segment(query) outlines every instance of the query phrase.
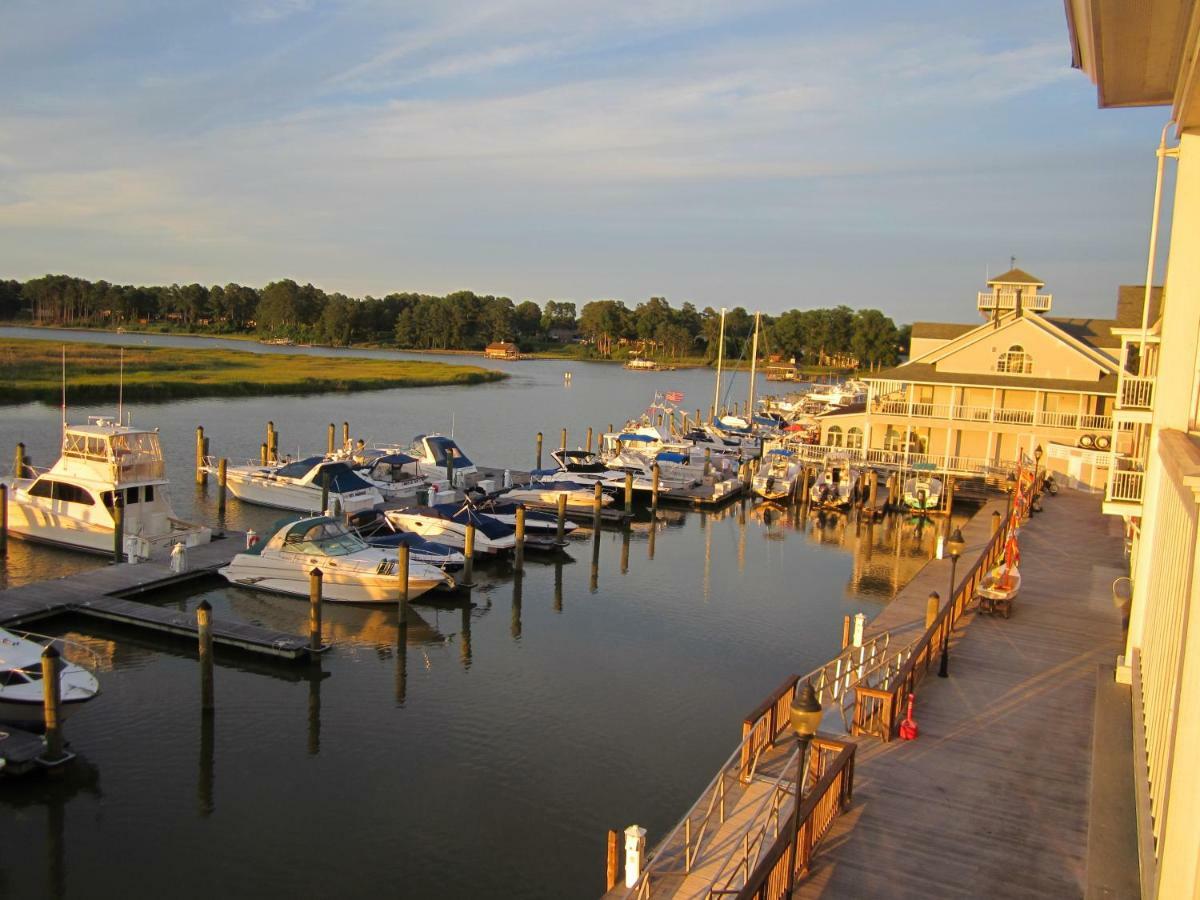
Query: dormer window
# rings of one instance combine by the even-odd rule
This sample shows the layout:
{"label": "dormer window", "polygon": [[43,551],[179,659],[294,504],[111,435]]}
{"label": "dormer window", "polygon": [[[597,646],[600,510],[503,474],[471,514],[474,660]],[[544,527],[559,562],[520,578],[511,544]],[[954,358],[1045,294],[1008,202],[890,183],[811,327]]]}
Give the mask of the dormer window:
{"label": "dormer window", "polygon": [[1032,374],[1032,357],[1019,345],[1013,345],[1006,351],[999,354],[996,365],[996,371],[1000,373],[1019,374]]}

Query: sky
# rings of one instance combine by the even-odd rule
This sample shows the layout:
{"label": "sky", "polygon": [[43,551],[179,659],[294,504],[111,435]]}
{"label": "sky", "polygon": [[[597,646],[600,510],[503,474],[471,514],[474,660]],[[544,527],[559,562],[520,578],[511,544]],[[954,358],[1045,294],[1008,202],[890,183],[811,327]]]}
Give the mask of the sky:
{"label": "sky", "polygon": [[621,299],[631,306],[651,296],[769,312],[836,305],[881,309],[898,320],[971,321],[984,279],[1017,264],[1046,282],[1058,315],[1112,315],[1119,283],[1143,283],[1158,137],[1169,109],[1099,110],[1089,78],[1069,67],[1069,40],[1061,0],[860,0],[604,0],[437,1],[324,0],[4,0],[0,16],[0,278],[24,279],[52,272],[122,283],[262,284],[286,277],[355,296],[468,289],[524,301]]}

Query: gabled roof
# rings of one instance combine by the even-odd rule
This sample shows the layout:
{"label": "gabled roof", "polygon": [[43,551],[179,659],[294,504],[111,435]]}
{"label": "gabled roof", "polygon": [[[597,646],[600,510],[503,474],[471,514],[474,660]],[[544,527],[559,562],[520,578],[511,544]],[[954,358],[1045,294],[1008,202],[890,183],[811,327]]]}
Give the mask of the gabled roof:
{"label": "gabled roof", "polygon": [[[1141,328],[1142,311],[1145,294],[1145,285],[1121,285],[1118,290],[1116,327],[1125,328]],[[1151,288],[1150,303],[1150,312],[1147,322],[1151,327],[1161,315],[1162,301],[1162,286],[1155,286]]]}
{"label": "gabled roof", "polygon": [[954,339],[978,326],[975,324],[919,322],[912,324],[911,337],[919,339]]}
{"label": "gabled roof", "polygon": [[1117,320],[1111,319],[1077,318],[1046,317],[1047,321],[1051,322],[1081,342],[1098,349],[1115,349],[1121,346],[1121,339],[1112,333],[1112,328],[1118,325]]}
{"label": "gabled roof", "polygon": [[1008,271],[987,281],[987,285],[1002,284],[1029,284],[1042,286],[1046,283],[1038,279],[1026,272],[1018,268],[1013,268]]}

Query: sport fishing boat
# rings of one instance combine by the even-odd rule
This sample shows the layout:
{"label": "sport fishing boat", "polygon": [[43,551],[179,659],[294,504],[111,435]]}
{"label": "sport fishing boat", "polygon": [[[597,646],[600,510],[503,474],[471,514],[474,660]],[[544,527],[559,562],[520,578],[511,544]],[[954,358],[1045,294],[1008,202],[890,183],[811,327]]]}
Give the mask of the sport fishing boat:
{"label": "sport fishing boat", "polygon": [[[398,563],[396,551],[372,546],[338,520],[325,516],[315,516],[284,524],[268,541],[259,543],[236,555],[228,565],[217,571],[231,583],[242,587],[308,598],[310,586],[310,573],[316,567],[322,571],[322,595],[325,600],[348,603],[395,603],[398,599]],[[439,568],[410,558],[408,588],[410,600],[438,587],[454,588],[454,579]]]}
{"label": "sport fishing boat", "polygon": [[[250,464],[227,467],[227,485],[230,492],[240,500],[261,505],[305,513],[322,513],[322,499],[327,484],[329,506],[349,514],[383,503],[384,498],[379,490],[356,473],[346,461],[314,456],[296,461],[264,465]],[[211,459],[206,466],[207,471],[217,471]]]}
{"label": "sport fishing boat", "polygon": [[847,509],[852,503],[854,486],[857,480],[857,473],[850,465],[848,459],[830,456],[826,461],[825,467],[818,475],[810,491],[810,503],[814,508],[825,509]]}
{"label": "sport fishing boat", "polygon": [[[932,471],[923,471],[917,470],[913,476],[906,480],[903,486],[903,502],[912,510],[924,511],[937,508],[940,504],[943,487],[942,481],[932,475]],[[920,464],[913,467],[916,471]]]}
{"label": "sport fishing boat", "polygon": [[763,466],[752,482],[752,489],[755,494],[769,500],[785,500],[793,497],[803,466],[790,449],[775,446],[763,456]]}
{"label": "sport fishing boat", "polygon": [[[45,643],[39,643],[32,634],[15,633],[0,628],[0,722],[23,727],[44,727],[44,689],[41,658]],[[94,675],[78,664],[63,659],[60,674],[60,718],[65,718],[80,704],[93,699],[99,692],[99,684]],[[43,638],[47,643],[61,639]]]}
{"label": "sport fishing boat", "polygon": [[[125,549],[147,558],[153,550],[168,550],[174,542],[190,547],[210,542],[210,528],[180,520],[174,514],[167,493],[168,480],[157,431],[134,428],[106,417],[91,417],[88,425],[74,426],[64,424],[61,456],[50,470],[38,474],[22,464],[22,471],[2,481],[9,486],[8,532],[22,539],[109,554],[114,548],[115,504],[122,504],[122,527]],[[22,477],[29,471],[34,477]]]}

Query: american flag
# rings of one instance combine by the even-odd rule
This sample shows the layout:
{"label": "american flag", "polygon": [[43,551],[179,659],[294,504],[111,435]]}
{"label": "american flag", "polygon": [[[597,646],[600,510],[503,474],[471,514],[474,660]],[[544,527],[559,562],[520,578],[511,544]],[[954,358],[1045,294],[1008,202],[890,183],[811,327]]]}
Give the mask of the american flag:
{"label": "american flag", "polygon": [[664,399],[668,402],[675,403],[679,403],[683,402],[685,396],[683,392],[675,391],[669,391],[664,394]]}

